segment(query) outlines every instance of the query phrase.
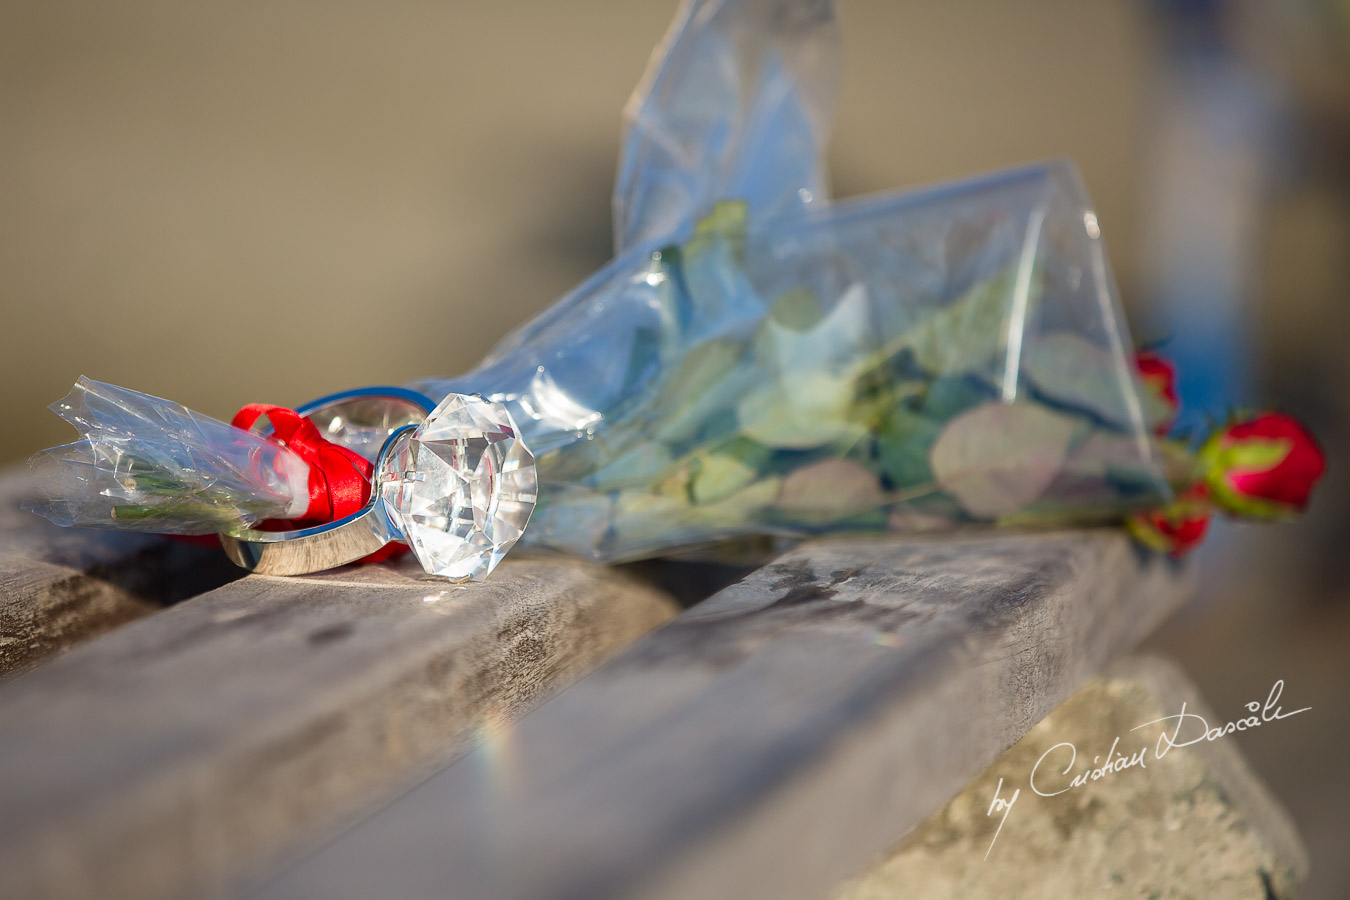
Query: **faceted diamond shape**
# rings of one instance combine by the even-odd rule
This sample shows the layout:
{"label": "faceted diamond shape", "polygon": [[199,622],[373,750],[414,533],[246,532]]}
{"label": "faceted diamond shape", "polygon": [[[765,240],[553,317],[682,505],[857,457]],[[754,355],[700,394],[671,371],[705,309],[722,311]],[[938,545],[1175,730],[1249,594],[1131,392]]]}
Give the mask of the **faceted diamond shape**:
{"label": "faceted diamond shape", "polygon": [[507,408],[476,395],[448,395],[401,445],[388,454],[380,476],[382,496],[390,515],[427,572],[459,581],[483,581],[523,534],[537,500],[537,478],[534,457],[519,436]]}

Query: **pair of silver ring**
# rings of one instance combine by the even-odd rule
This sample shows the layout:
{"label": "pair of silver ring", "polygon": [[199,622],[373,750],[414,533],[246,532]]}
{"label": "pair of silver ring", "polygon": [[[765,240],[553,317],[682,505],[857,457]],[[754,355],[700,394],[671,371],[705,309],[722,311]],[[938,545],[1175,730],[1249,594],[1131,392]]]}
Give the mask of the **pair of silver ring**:
{"label": "pair of silver ring", "polygon": [[385,437],[373,461],[375,467],[370,498],[361,510],[343,518],[310,528],[271,532],[252,529],[218,536],[226,554],[234,563],[251,572],[273,575],[294,575],[312,573],[355,562],[394,541],[403,541],[401,529],[391,518],[381,495],[381,473],[385,471],[387,458],[437,405],[430,398],[409,389],[390,387],[372,387],[346,391],[323,397],[297,408],[297,412],[312,419],[326,438],[342,444],[341,433],[352,428],[354,418],[371,419],[374,412],[382,421],[354,426]]}

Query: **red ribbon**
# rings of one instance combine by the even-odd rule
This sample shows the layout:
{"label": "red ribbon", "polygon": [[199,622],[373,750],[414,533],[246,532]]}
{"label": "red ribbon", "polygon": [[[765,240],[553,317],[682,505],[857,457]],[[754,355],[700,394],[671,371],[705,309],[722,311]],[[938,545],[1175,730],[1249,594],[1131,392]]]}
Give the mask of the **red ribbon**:
{"label": "red ribbon", "polygon": [[325,439],[311,420],[290,409],[272,405],[254,403],[242,407],[232,420],[231,425],[248,431],[260,418],[267,417],[273,430],[268,439],[292,451],[309,465],[309,505],[296,520],[283,523],[284,528],[303,528],[339,519],[359,511],[369,498],[373,465],[354,452]]}
{"label": "red ribbon", "polygon": [[[370,462],[353,451],[325,439],[311,420],[290,409],[267,404],[248,404],[240,409],[230,423],[246,431],[265,415],[274,429],[267,439],[290,450],[309,465],[309,503],[299,518],[292,520],[267,520],[260,524],[260,530],[279,531],[311,527],[340,519],[360,511],[370,498],[374,467]],[[375,562],[406,552],[409,548],[399,543],[391,543],[358,561]]]}

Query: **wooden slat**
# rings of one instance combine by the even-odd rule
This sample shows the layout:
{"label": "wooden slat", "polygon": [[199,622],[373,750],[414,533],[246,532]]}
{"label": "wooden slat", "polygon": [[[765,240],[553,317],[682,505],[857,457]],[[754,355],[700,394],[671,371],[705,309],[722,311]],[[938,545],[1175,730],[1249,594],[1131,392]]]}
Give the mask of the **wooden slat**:
{"label": "wooden slat", "polygon": [[246,577],[80,646],[0,688],[0,897],[156,898],[216,892],[233,871],[265,866],[268,858],[339,823],[344,816],[447,760],[474,730],[493,726],[674,615],[678,607],[667,595],[621,572],[567,559],[509,559],[485,585],[455,586],[423,574],[413,561],[302,578]]}
{"label": "wooden slat", "polygon": [[750,897],[822,897],[942,804],[1119,651],[1140,639],[1183,598],[1185,586],[1173,563],[1139,554],[1119,531],[1101,531],[917,541],[889,540],[806,545],[691,610],[261,889],[262,898],[465,898]]}
{"label": "wooden slat", "polygon": [[155,536],[86,529],[63,529],[19,508],[27,488],[25,470],[19,469],[0,474],[0,678],[30,667],[49,656],[110,629],[159,610],[166,605],[226,583],[242,574],[218,550],[181,544]]}

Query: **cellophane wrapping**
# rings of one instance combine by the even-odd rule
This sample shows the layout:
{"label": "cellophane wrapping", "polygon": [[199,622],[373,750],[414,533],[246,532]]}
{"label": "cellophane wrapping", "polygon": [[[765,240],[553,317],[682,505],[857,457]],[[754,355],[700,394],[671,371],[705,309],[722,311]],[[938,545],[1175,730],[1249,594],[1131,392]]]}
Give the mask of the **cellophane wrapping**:
{"label": "cellophane wrapping", "polygon": [[59,524],[172,534],[205,534],[239,531],[270,519],[295,518],[307,507],[309,466],[293,453],[254,434],[194,412],[177,403],[81,377],[67,396],[50,408],[77,429],[79,441],[39,452],[29,462],[36,494],[24,507]]}
{"label": "cellophane wrapping", "polygon": [[410,386],[437,399],[449,392],[480,392],[507,405],[539,460],[540,500],[524,540],[606,560],[628,559],[740,534],[943,529],[970,524],[1060,524],[1114,519],[1131,507],[1161,502],[1170,491],[1151,444],[1151,424],[1163,411],[1147,409],[1130,358],[1130,344],[1096,216],[1073,164],[1056,161],[920,191],[830,203],[824,156],[839,61],[833,3],[820,0],[687,2],[625,111],[628,125],[614,194],[616,260],[506,339],[476,369],[457,378],[422,379]]}
{"label": "cellophane wrapping", "polygon": [[507,405],[537,456],[541,499],[524,540],[606,560],[628,559],[735,535],[946,529],[968,524],[1059,524],[1106,520],[1168,497],[1168,487],[1150,440],[1150,413],[1141,400],[1097,226],[1072,166],[1054,163],[920,192],[867,199],[747,232],[741,205],[717,207],[688,240],[655,251],[624,256],[504,344],[480,368],[457,379],[421,381],[414,386],[430,395],[478,390]]}

